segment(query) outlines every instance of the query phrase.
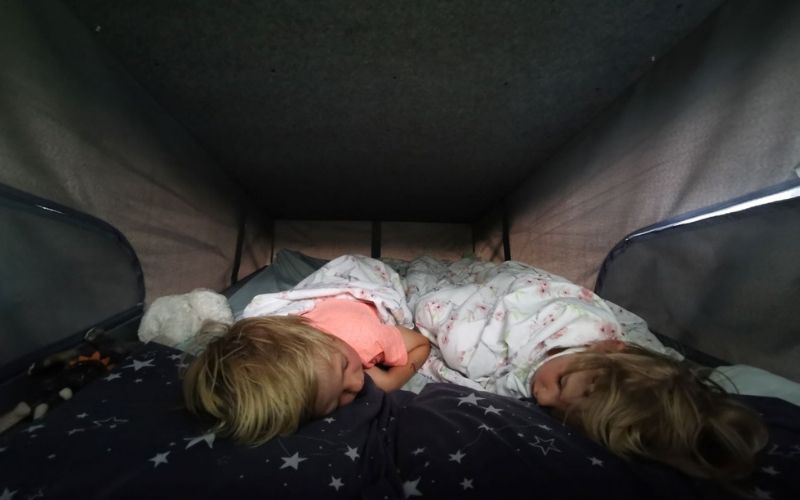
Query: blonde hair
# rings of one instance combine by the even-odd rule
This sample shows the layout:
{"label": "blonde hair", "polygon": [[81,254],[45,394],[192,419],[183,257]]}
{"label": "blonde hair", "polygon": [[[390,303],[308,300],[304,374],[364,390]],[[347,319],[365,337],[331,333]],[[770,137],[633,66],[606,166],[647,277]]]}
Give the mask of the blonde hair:
{"label": "blonde hair", "polygon": [[768,435],[766,427],[755,412],[733,398],[708,378],[708,373],[668,357],[634,345],[627,345],[622,351],[609,353],[581,352],[567,371],[601,370],[593,387],[586,396],[567,409],[564,415],[566,421],[580,428],[592,439],[604,445],[617,455],[627,458],[638,456],[670,465],[691,476],[724,481],[742,479],[751,473],[755,463],[755,456],[766,444]]}
{"label": "blonde hair", "polygon": [[318,386],[315,367],[322,358],[328,360],[335,347],[333,338],[311,326],[306,319],[298,316],[276,316],[243,319],[230,326],[218,323],[206,323],[202,334],[219,336],[190,364],[184,375],[183,392],[188,411],[198,415],[210,417],[217,422],[214,430],[246,444],[259,445],[276,436],[289,435],[313,416]]}

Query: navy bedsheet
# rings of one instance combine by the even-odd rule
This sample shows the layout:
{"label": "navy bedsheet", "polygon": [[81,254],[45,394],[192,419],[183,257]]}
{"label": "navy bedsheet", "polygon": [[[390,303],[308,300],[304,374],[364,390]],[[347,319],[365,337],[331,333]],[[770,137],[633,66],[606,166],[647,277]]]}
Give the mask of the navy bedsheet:
{"label": "navy bedsheet", "polygon": [[[139,351],[108,376],[92,384],[39,421],[0,437],[0,498],[7,500],[42,498],[289,498],[293,499],[498,498],[723,498],[731,496],[707,483],[692,480],[661,466],[621,461],[601,447],[565,427],[533,402],[514,400],[446,384],[429,384],[420,395],[400,391],[387,396],[369,381],[355,403],[302,428],[297,434],[253,448],[241,446],[208,432],[206,426],[186,414],[180,405],[179,352],[152,344]],[[772,427],[772,438],[752,483],[745,487],[757,498],[800,498],[800,409],[776,399],[748,398],[765,416]]]}

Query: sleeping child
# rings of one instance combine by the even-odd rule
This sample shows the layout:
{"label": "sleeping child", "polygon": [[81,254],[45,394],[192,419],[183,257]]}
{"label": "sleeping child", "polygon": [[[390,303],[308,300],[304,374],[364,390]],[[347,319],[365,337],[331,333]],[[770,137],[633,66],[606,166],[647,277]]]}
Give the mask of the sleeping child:
{"label": "sleeping child", "polygon": [[637,316],[558,276],[519,262],[490,263],[464,260],[449,265],[426,257],[412,262],[407,271],[408,301],[415,311],[416,327],[434,343],[430,358],[420,372],[436,380],[451,382],[514,397],[533,397],[541,407],[551,408],[557,416],[622,457],[639,457],[665,463],[696,477],[727,480],[748,476],[753,467],[756,453],[766,445],[767,430],[756,414],[708,379],[708,373],[689,366],[676,351],[664,347]]}
{"label": "sleeping child", "polygon": [[429,340],[410,328],[411,318],[397,274],[380,262],[345,256],[330,263],[300,283],[291,291],[257,296],[245,310],[242,319],[230,326],[223,323],[207,323],[200,335],[214,338],[190,365],[184,376],[184,397],[190,412],[212,417],[217,423],[217,430],[247,444],[260,444],[274,437],[291,434],[306,421],[328,415],[341,406],[351,403],[363,388],[365,371],[377,386],[387,392],[401,388],[425,361],[430,349]]}

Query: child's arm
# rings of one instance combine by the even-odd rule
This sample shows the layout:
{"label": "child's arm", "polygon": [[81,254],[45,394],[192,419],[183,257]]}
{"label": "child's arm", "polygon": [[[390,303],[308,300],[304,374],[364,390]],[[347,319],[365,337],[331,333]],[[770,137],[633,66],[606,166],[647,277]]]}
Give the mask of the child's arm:
{"label": "child's arm", "polygon": [[429,355],[430,349],[430,342],[423,335],[416,331],[399,326],[397,327],[401,334],[408,353],[408,362],[406,365],[390,367],[388,370],[384,370],[379,367],[375,366],[366,370],[377,386],[387,392],[401,388],[414,374],[425,361]]}

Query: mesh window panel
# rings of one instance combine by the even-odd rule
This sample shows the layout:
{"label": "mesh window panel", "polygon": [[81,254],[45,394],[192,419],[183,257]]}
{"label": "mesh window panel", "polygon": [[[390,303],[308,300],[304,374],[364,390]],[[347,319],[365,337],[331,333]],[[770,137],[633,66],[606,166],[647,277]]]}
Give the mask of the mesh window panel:
{"label": "mesh window panel", "polygon": [[748,364],[769,370],[800,382],[800,223],[800,184],[785,185],[638,231],[618,244],[605,261],[597,282],[596,290],[599,295],[645,318],[654,332],[727,362]]}
{"label": "mesh window panel", "polygon": [[0,379],[11,375],[39,356],[75,341],[89,329],[96,326],[110,327],[142,311],[144,297],[143,277],[137,257],[124,236],[108,224],[87,215],[0,185],[0,263],[0,284]]}

